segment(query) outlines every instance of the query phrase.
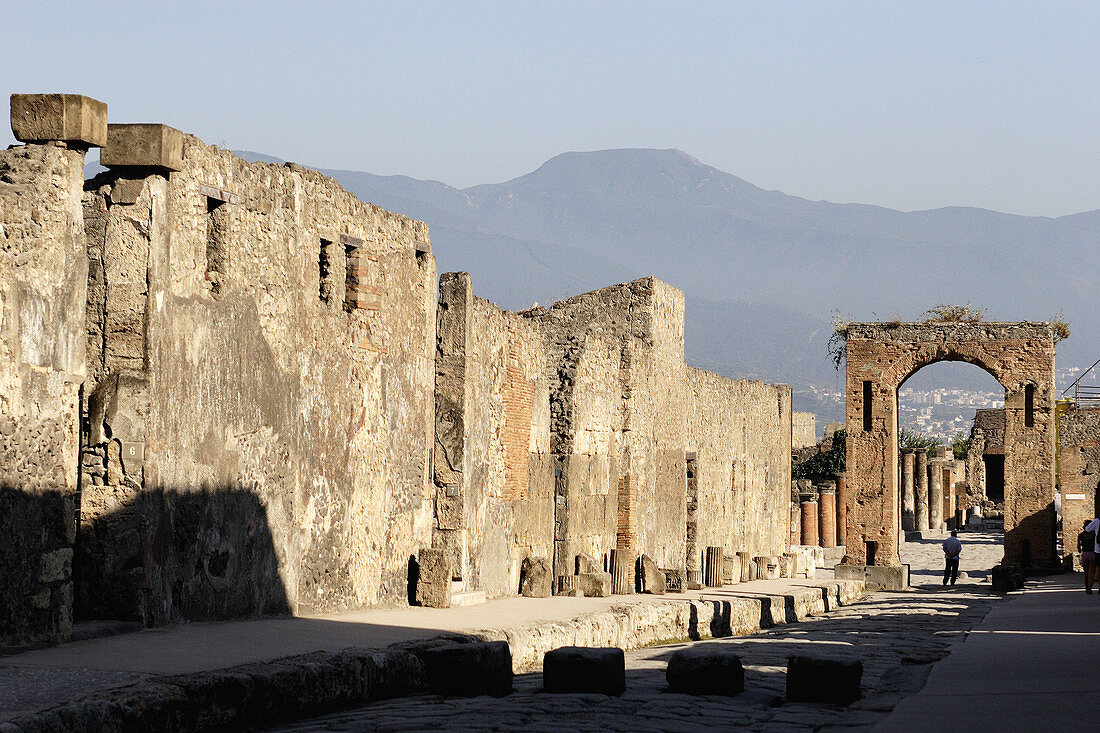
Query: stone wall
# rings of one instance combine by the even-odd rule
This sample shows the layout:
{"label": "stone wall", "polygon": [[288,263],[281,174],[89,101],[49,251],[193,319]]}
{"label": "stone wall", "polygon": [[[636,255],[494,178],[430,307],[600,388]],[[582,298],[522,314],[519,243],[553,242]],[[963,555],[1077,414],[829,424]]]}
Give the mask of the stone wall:
{"label": "stone wall", "polygon": [[790,388],[785,385],[771,385],[756,381],[734,381],[690,367],[687,371],[691,408],[689,412],[688,446],[696,455],[698,490],[698,547],[721,546],[726,556],[744,552],[748,557],[781,555],[789,551],[791,512],[791,470],[788,428],[791,399]]}
{"label": "stone wall", "polygon": [[[682,572],[708,543],[750,554],[782,554],[789,538],[791,414],[790,388],[727,380],[684,365],[684,293],[651,277],[516,315],[474,296],[468,274],[447,274],[437,288],[427,226],[360,201],[320,174],[292,164],[251,163],[164,125],[107,125],[105,105],[74,95],[35,96],[12,121],[26,136],[73,133],[89,138],[16,147],[0,154],[0,561],[0,645],[66,639],[76,618],[138,620],[147,625],[283,613],[314,614],[413,600],[423,566],[445,591],[492,597],[517,594],[524,559],[555,558],[554,576],[608,571],[614,551],[628,593],[635,559],[646,554],[661,568]],[[82,149],[101,144],[106,172],[84,182]]]}
{"label": "stone wall", "polygon": [[792,447],[794,451],[817,445],[816,430],[816,417],[814,413],[810,412],[794,412],[792,415]]}
{"label": "stone wall", "polygon": [[0,646],[24,642],[65,640],[71,632],[73,586],[71,573],[78,490],[80,393],[85,373],[83,316],[87,275],[80,200],[84,158],[83,150],[58,143],[20,145],[0,152]]}
{"label": "stone wall", "polygon": [[540,330],[527,320],[474,296],[468,273],[446,273],[440,277],[436,371],[436,445],[435,450],[436,518],[435,545],[447,551],[457,592],[482,591],[490,598],[518,593],[520,565],[525,558],[550,558],[553,550],[554,463],[550,455],[550,403],[545,341]]}
{"label": "stone wall", "polygon": [[1059,407],[1059,482],[1062,504],[1063,550],[1069,555],[1076,551],[1076,538],[1084,523],[1100,515],[1098,489],[1100,485],[1100,407],[1082,407],[1068,404],[1064,410],[1060,402]]}
{"label": "stone wall", "polygon": [[151,158],[147,167],[119,166],[89,182],[84,200],[91,281],[87,305],[90,373],[87,406],[90,427],[83,461],[87,485],[81,501],[81,589],[77,611],[92,616],[143,618],[150,623],[280,612],[315,613],[405,600],[409,558],[431,539],[433,494],[427,469],[434,417],[435,268],[433,258],[416,250],[429,239],[426,226],[359,201],[321,174],[293,165],[252,164],[184,134],[178,164]]}
{"label": "stone wall", "polygon": [[546,333],[551,387],[552,450],[562,458],[562,477],[557,508],[557,576],[573,574],[577,555],[585,555],[608,570],[611,550],[620,548],[625,556],[648,554],[662,567],[680,568],[684,566],[686,511],[685,414],[686,400],[683,353],[683,294],[653,277],[580,295],[545,308],[524,312]]}
{"label": "stone wall", "polygon": [[1005,558],[1010,563],[1054,564],[1055,560],[1054,467],[1055,436],[1054,407],[1054,332],[1048,323],[856,323],[848,326],[846,353],[847,371],[847,468],[849,492],[848,553],[856,564],[862,564],[874,542],[876,564],[898,566],[899,506],[897,459],[897,387],[923,366],[945,360],[967,361],[985,369],[1005,387]]}

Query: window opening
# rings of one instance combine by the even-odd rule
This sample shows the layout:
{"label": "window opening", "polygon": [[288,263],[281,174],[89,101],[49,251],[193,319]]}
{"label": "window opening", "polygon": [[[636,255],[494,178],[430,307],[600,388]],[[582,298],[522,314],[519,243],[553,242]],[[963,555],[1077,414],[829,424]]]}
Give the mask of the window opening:
{"label": "window opening", "polygon": [[1024,423],[1025,427],[1029,428],[1034,427],[1034,399],[1035,387],[1032,383],[1025,386]]}
{"label": "window opening", "polygon": [[205,277],[212,293],[219,294],[224,286],[228,268],[228,256],[226,244],[229,225],[228,208],[223,201],[215,198],[207,197],[207,229],[206,266]]}
{"label": "window opening", "polygon": [[870,432],[872,429],[872,385],[871,381],[863,381],[863,428],[864,432]]}
{"label": "window opening", "polygon": [[327,304],[331,303],[334,295],[335,284],[332,277],[333,263],[335,251],[332,241],[321,238],[320,242],[318,263],[319,273],[319,298],[321,302]]}

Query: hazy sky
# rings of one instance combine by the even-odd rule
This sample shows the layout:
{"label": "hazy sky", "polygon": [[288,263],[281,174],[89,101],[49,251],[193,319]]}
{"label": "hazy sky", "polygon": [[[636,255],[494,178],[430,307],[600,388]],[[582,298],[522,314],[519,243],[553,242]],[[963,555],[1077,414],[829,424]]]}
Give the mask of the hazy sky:
{"label": "hazy sky", "polygon": [[[112,122],[164,122],[214,143],[269,153],[307,164],[436,179],[461,186],[505,180],[528,172],[558,152],[622,147],[674,147],[758,185],[813,199],[865,202],[909,210],[958,204],[1053,216],[1100,208],[1100,2],[745,2],[661,4],[630,2],[360,3],[286,2],[70,3],[1,1],[0,22],[5,36],[0,65],[0,91],[77,91],[107,102]],[[0,145],[15,142],[5,127]]]}

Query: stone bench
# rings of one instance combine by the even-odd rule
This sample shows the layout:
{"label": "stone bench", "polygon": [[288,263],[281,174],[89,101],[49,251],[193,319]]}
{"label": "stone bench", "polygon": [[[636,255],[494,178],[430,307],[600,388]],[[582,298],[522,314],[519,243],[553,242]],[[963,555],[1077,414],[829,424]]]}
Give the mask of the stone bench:
{"label": "stone bench", "polygon": [[698,695],[736,695],[744,690],[744,670],[739,656],[734,652],[712,644],[704,644],[683,649],[674,653],[668,663],[666,670],[666,679],[671,691],[680,693]]}
{"label": "stone bench", "polygon": [[550,693],[597,693],[619,697],[625,690],[625,658],[623,650],[618,648],[561,647],[547,652],[544,657],[543,668],[544,690]]}
{"label": "stone bench", "polygon": [[788,658],[786,698],[788,702],[813,702],[847,706],[861,697],[862,662],[795,655]]}

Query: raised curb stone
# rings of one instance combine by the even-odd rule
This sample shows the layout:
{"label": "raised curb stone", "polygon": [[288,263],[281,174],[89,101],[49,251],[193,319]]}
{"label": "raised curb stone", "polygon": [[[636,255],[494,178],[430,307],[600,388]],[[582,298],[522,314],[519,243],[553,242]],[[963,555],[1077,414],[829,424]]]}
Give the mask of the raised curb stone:
{"label": "raised curb stone", "polygon": [[544,690],[551,693],[596,693],[619,697],[625,690],[625,655],[621,648],[561,647],[547,652],[544,657],[543,670]]}

